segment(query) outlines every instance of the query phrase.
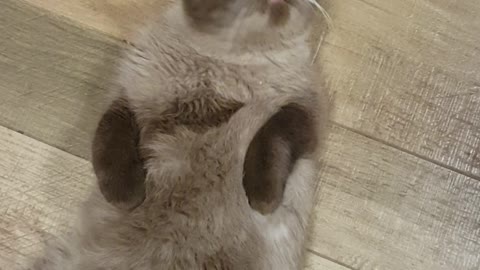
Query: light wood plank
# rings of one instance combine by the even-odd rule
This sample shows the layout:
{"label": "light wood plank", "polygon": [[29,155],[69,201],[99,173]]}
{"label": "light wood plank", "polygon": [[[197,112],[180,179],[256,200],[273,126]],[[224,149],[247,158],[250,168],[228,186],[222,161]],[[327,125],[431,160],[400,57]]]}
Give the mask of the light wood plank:
{"label": "light wood plank", "polygon": [[[325,5],[333,18],[335,27],[325,39],[319,62],[328,78],[336,98],[336,104],[333,116],[335,121],[373,137],[478,178],[480,178],[480,97],[480,27],[480,5],[475,1],[429,0],[398,0],[392,1],[372,0],[319,1]],[[27,0],[31,3],[65,16],[84,24],[119,37],[125,36],[129,26],[136,25],[144,16],[145,11],[156,11],[160,9],[151,8],[152,0],[133,1],[129,0],[103,0],[94,5],[92,0],[74,0],[67,4],[59,0]]]}
{"label": "light wood plank", "polygon": [[75,210],[86,195],[92,182],[92,175],[89,163],[83,159],[79,158],[10,130],[0,127],[0,269],[10,270],[21,269],[27,266],[29,259],[40,253],[45,240],[51,237],[51,234],[58,234],[66,231],[74,216]]}
{"label": "light wood plank", "polygon": [[90,140],[100,113],[103,109],[104,95],[115,60],[118,56],[119,48],[113,39],[74,27],[47,17],[36,8],[32,8],[15,0],[0,1],[0,18],[11,23],[0,25],[0,93],[0,124],[82,157],[89,157]]}
{"label": "light wood plank", "polygon": [[[331,2],[336,28],[327,38],[321,58],[336,94],[337,102],[334,120],[376,138],[478,176],[478,102],[476,87],[478,79],[477,48],[469,49],[475,28],[475,6],[468,1],[448,5],[446,1],[420,1],[414,9],[413,1],[347,1]],[[467,177],[456,174],[342,129],[338,129],[332,134],[320,202],[317,212],[317,228],[312,248],[317,252],[358,269],[479,269],[479,184]],[[40,11],[23,6],[20,1],[6,0],[0,2],[0,30],[3,39],[0,43],[0,93],[0,123],[78,155],[88,157],[89,139],[99,113],[105,80],[118,51],[114,40],[44,17]],[[421,32],[456,35],[459,44],[440,38],[435,39]],[[403,27],[408,24],[407,7],[420,14],[412,13],[417,20],[407,32]],[[462,13],[471,24],[460,25]],[[392,23],[387,21],[396,11],[399,15]],[[435,14],[440,20],[428,24]]]}
{"label": "light wood plank", "polygon": [[350,269],[340,265],[333,262],[320,257],[312,253],[308,253],[305,266],[305,270],[350,270]]}
{"label": "light wood plank", "polygon": [[[480,183],[464,176],[459,175],[439,167],[431,167],[428,163],[340,128],[335,128],[330,138],[326,166],[323,173],[319,204],[316,209],[314,230],[311,249],[355,269],[408,269],[437,270],[448,269],[469,270],[480,265],[480,210],[478,206],[480,201]],[[71,218],[72,210],[84,197],[91,174],[90,167],[86,161],[50,147],[4,128],[0,128],[0,156],[1,209],[5,209],[0,218],[0,235],[3,243],[0,260],[1,265],[22,261],[21,257],[37,252],[44,231],[55,233],[66,228],[66,221]],[[336,269],[341,267],[320,258],[310,257],[307,265],[312,269]]]}
{"label": "light wood plank", "polygon": [[77,22],[86,27],[95,29],[118,38],[123,38],[129,35],[133,29],[144,22],[146,18],[154,14],[163,9],[165,5],[174,0],[81,0],[70,1],[58,0],[23,0],[33,5]]}
{"label": "light wood plank", "polygon": [[355,269],[368,270],[403,270],[407,269],[424,270],[471,270],[480,268],[480,182],[432,164],[341,128],[335,127],[327,144],[326,166],[322,173],[322,182],[319,203],[316,209],[315,227],[312,245],[313,250]]}
{"label": "light wood plank", "polygon": [[[75,218],[75,213],[80,204],[87,196],[93,177],[89,162],[8,129],[0,127],[0,240],[0,269],[14,270],[27,268],[31,258],[40,253],[45,240],[67,231]],[[347,269],[308,252],[306,270],[345,270]]]}
{"label": "light wood plank", "polygon": [[480,176],[480,69],[480,5],[475,1],[429,0],[409,0],[393,1],[371,0],[355,0],[335,1],[328,1],[336,28],[326,37],[319,63],[323,67],[335,96],[336,102],[333,118],[337,122],[380,140],[475,176]]}

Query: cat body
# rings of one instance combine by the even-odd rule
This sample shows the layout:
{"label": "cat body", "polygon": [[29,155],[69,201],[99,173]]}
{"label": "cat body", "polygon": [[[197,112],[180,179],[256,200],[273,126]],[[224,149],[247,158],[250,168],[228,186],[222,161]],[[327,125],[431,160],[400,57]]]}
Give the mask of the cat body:
{"label": "cat body", "polygon": [[[315,81],[309,64],[311,55],[306,40],[308,32],[303,28],[311,11],[306,5],[276,7],[275,0],[262,1],[252,0],[252,5],[262,2],[260,7],[244,6],[236,1],[205,1],[186,0],[181,3],[174,3],[163,16],[147,24],[126,46],[125,55],[120,61],[112,102],[99,124],[92,147],[92,160],[98,183],[83,206],[79,220],[71,234],[48,245],[43,257],[36,261],[33,270],[98,270],[209,269],[236,270],[301,269],[307,232],[317,184],[318,162],[326,124],[326,101]],[[236,18],[229,22],[223,21],[230,16]]]}

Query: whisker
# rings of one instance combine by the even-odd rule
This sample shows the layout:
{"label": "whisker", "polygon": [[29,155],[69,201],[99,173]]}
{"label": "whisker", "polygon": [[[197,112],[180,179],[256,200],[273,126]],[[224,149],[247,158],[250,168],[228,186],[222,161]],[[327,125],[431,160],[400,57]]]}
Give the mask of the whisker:
{"label": "whisker", "polygon": [[[318,0],[305,0],[308,2],[314,7],[319,10],[324,17],[327,23],[328,28],[331,29],[333,28],[333,21],[330,16],[328,12],[316,1]],[[324,35],[322,34],[319,38],[316,48],[315,52],[311,60],[311,64],[312,66],[315,62],[319,54],[324,39]]]}
{"label": "whisker", "polygon": [[326,21],[329,28],[332,28],[333,26],[333,21],[330,16],[328,12],[315,0],[305,0],[307,1],[320,11],[324,17]]}
{"label": "whisker", "polygon": [[313,65],[315,62],[317,58],[320,51],[321,45],[323,44],[324,36],[325,35],[321,35],[317,44],[317,46],[314,54],[311,61],[311,65]]}

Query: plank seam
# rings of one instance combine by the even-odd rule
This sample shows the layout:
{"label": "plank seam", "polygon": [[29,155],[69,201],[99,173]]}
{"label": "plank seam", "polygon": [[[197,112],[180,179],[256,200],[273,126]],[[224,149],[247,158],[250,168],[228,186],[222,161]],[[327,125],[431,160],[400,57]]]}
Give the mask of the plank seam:
{"label": "plank seam", "polygon": [[387,146],[388,147],[392,148],[405,153],[414,157],[428,162],[434,164],[443,168],[472,179],[480,182],[480,176],[462,170],[428,157],[419,154],[409,150],[396,145],[385,140],[380,139],[361,131],[352,128],[332,120],[331,123],[341,128],[359,135],[369,139]]}
{"label": "plank seam", "polygon": [[[385,140],[380,139],[361,131],[352,128],[332,120],[331,122],[337,126],[344,129],[372,140],[420,159],[434,164],[451,171],[478,181],[480,181],[480,176],[469,172],[468,171],[459,169],[453,166],[419,154],[396,145]],[[23,0],[21,0],[22,4],[28,6],[30,9],[37,10],[45,16],[55,20],[63,22],[83,31],[87,31],[109,38],[114,46],[118,46],[122,39],[112,34],[90,26],[63,15],[54,13],[40,7],[31,4]],[[29,135],[23,134],[43,143],[59,149],[74,156],[87,160],[89,160],[88,158],[77,154],[66,151],[66,150],[45,142]],[[14,130],[12,127],[5,127]],[[16,131],[18,132],[22,134],[22,132]]]}
{"label": "plank seam", "polygon": [[36,12],[42,13],[42,16],[49,18],[53,20],[61,22],[73,27],[74,27],[83,31],[88,31],[93,32],[118,41],[122,41],[122,38],[117,36],[112,33],[99,29],[85,23],[81,22],[63,14],[53,12],[53,11],[43,7],[35,5],[24,0],[20,0],[21,4]]}
{"label": "plank seam", "polygon": [[[90,164],[90,160],[86,158],[79,155],[77,155],[59,147],[55,145],[46,142],[28,134],[24,132],[8,126],[3,124],[0,124],[0,128],[3,128],[16,133],[22,136],[40,143],[49,147],[55,148],[55,149],[64,153],[70,156],[86,161]],[[1,267],[0,270],[2,270]]]}
{"label": "plank seam", "polygon": [[321,258],[336,264],[341,266],[347,269],[352,270],[360,270],[353,267],[342,262],[338,260],[337,260],[325,255],[323,255],[320,253],[316,251],[309,248],[307,248],[307,251]]}

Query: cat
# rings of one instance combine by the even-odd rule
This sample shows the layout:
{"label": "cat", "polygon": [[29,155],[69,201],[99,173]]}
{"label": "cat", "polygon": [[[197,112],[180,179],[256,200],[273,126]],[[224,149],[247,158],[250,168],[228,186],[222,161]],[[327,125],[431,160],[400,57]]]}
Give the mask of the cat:
{"label": "cat", "polygon": [[92,161],[98,184],[82,207],[78,223],[69,235],[57,239],[48,245],[43,255],[33,265],[32,270],[95,270],[212,269],[233,270],[302,269],[306,238],[318,180],[319,158],[327,129],[328,107],[324,86],[317,83],[310,63],[312,54],[306,41],[315,11],[309,2],[298,0],[184,0],[172,3],[162,15],[147,23],[126,44],[125,54],[119,62],[112,101],[98,125],[92,147]]}

